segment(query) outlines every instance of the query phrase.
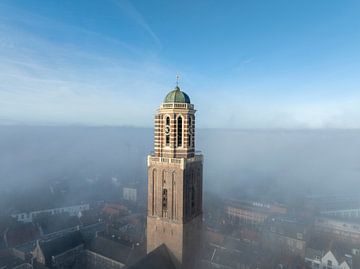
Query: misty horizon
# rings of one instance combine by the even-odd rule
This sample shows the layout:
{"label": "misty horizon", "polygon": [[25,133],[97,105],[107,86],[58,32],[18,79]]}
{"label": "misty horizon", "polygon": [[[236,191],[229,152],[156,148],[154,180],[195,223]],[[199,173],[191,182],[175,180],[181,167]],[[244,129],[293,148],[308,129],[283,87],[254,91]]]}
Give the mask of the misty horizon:
{"label": "misty horizon", "polygon": [[[197,129],[196,147],[204,153],[205,157],[204,191],[215,191],[223,194],[231,191],[232,188],[251,185],[264,181],[270,182],[279,188],[279,193],[284,193],[287,188],[292,191],[304,192],[321,187],[323,193],[335,191],[346,194],[346,182],[359,186],[360,169],[356,161],[360,158],[356,145],[360,145],[360,130],[245,130]],[[49,180],[65,177],[74,177],[74,181],[93,177],[97,174],[120,177],[122,180],[146,182],[146,157],[152,150],[153,145],[152,128],[118,127],[48,126],[0,126],[0,177],[2,186],[20,186],[28,181],[32,183],[24,188],[31,188]]]}
{"label": "misty horizon", "polygon": [[303,0],[299,1],[238,0],[220,1],[202,0],[192,1],[84,0],[68,1],[0,0],[0,269],[304,269],[360,269],[360,1]]}

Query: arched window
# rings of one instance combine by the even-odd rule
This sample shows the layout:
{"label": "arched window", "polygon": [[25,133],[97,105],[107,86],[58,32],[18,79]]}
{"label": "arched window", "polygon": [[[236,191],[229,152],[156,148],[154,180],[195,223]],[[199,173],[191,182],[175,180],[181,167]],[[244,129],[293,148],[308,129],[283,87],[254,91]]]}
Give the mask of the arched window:
{"label": "arched window", "polygon": [[177,120],[177,146],[181,147],[182,145],[182,131],[183,133],[182,127],[182,123],[183,121],[181,116],[179,116]]}
{"label": "arched window", "polygon": [[168,201],[168,194],[167,189],[163,189],[162,202],[163,211],[167,211]]}
{"label": "arched window", "polygon": [[167,116],[165,122],[165,136],[166,134],[165,140],[166,146],[169,146],[170,144],[170,118],[171,117]]}

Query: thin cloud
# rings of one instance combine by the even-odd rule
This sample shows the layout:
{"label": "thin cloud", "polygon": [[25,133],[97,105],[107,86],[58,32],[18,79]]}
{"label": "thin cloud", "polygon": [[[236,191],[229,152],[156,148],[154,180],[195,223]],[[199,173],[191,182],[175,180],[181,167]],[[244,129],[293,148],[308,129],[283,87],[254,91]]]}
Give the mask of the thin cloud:
{"label": "thin cloud", "polygon": [[[60,124],[119,125],[151,126],[153,122],[153,112],[171,87],[177,70],[154,57],[145,49],[137,48],[131,50],[132,45],[126,46],[111,38],[100,38],[102,34],[67,25],[39,16],[26,13],[19,13],[23,24],[13,23],[6,17],[0,17],[0,123],[9,122]],[[329,99],[299,101],[294,98],[287,100],[290,96],[285,93],[276,97],[268,95],[260,96],[260,90],[276,84],[272,81],[254,82],[251,86],[244,84],[239,77],[227,77],[227,80],[209,77],[183,69],[181,85],[190,96],[199,111],[198,115],[200,127],[255,128],[360,128],[360,97],[350,93],[336,100],[330,96]],[[75,43],[55,43],[34,31],[28,30],[38,27],[49,27],[57,31],[63,31],[80,39],[86,37],[88,43],[101,43],[103,51]],[[141,24],[148,25],[131,5],[127,9]],[[249,61],[253,58],[245,58],[244,61]],[[31,27],[20,27],[24,24]]]}
{"label": "thin cloud", "polygon": [[[100,51],[94,51],[90,48],[80,47],[74,44],[58,44],[50,41],[41,36],[21,28],[17,25],[0,19],[1,24],[6,26],[0,28],[0,36],[5,37],[0,40],[0,101],[0,119],[2,123],[12,122],[16,123],[65,124],[72,123],[92,125],[130,125],[143,126],[148,122],[152,122],[151,117],[144,112],[144,107],[151,111],[162,97],[162,93],[157,96],[158,89],[166,89],[163,78],[169,76],[170,69],[157,62],[147,61],[145,52],[136,51],[136,55],[126,52],[113,55],[104,54]],[[98,42],[101,34],[70,26],[57,23],[45,18],[27,14],[28,17],[21,17],[22,23],[29,23],[33,27],[53,27],[54,29],[74,33],[80,38],[84,36],[92,42]],[[100,38],[103,46],[123,45],[110,38]],[[129,112],[134,118],[128,118]]]}
{"label": "thin cloud", "polygon": [[150,35],[157,46],[160,48],[162,47],[161,41],[160,40],[146,21],[142,15],[129,1],[125,0],[113,0],[116,6],[117,6],[123,11],[136,23]]}

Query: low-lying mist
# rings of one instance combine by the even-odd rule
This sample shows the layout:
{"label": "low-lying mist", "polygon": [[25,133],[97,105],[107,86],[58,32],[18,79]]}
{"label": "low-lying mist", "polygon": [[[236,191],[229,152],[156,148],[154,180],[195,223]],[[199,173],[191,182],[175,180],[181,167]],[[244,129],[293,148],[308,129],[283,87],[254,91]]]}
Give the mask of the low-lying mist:
{"label": "low-lying mist", "polygon": [[[198,129],[196,145],[204,154],[204,190],[224,195],[249,195],[262,193],[267,198],[299,193],[311,195],[326,194],[356,194],[360,186],[360,130],[238,130]],[[24,126],[0,126],[0,193],[10,193],[34,189],[48,188],[49,183],[64,180],[69,181],[80,190],[83,182],[96,182],[105,179],[110,179],[129,182],[136,181],[146,185],[146,156],[153,148],[153,130],[149,128],[109,127],[46,127]]]}

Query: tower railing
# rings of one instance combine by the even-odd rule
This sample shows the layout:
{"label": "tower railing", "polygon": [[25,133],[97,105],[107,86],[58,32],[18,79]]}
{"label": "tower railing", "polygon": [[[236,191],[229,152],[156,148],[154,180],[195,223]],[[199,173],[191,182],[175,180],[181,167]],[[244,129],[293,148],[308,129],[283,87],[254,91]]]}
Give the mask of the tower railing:
{"label": "tower railing", "polygon": [[172,109],[177,108],[190,109],[194,109],[194,105],[193,104],[185,103],[162,103],[161,106],[161,108]]}

